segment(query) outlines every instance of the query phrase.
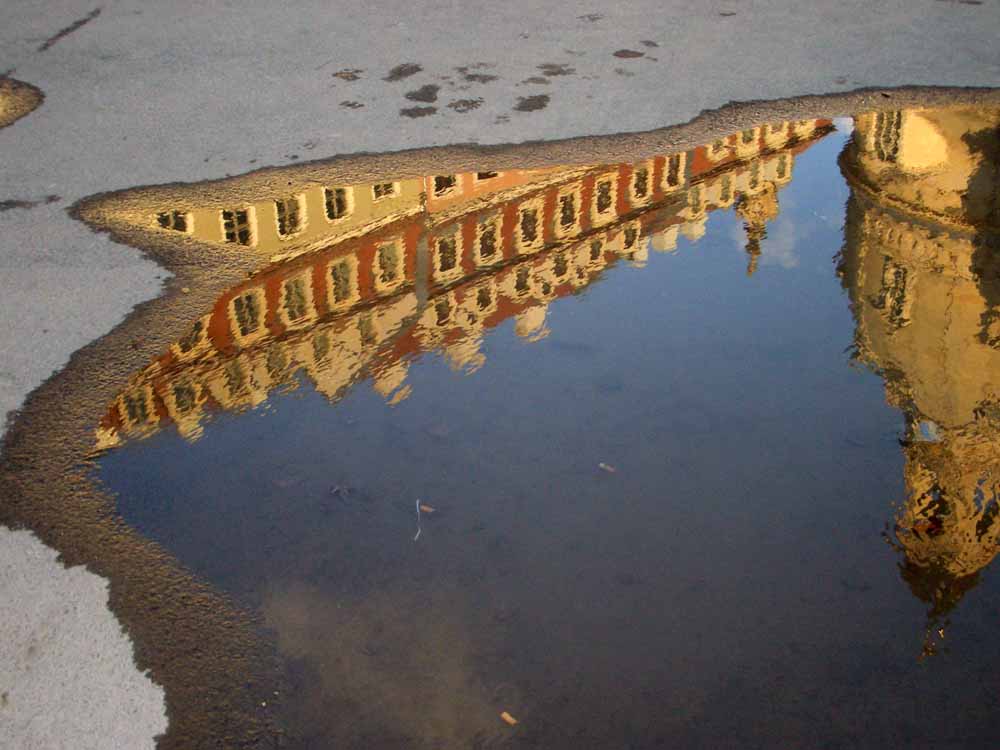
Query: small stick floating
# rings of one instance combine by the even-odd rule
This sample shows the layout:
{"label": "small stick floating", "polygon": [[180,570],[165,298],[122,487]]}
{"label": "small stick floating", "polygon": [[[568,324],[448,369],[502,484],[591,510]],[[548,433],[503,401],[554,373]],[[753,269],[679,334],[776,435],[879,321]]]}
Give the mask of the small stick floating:
{"label": "small stick floating", "polygon": [[514,726],[518,724],[518,720],[506,711],[505,711],[500,714],[501,719],[510,726]]}

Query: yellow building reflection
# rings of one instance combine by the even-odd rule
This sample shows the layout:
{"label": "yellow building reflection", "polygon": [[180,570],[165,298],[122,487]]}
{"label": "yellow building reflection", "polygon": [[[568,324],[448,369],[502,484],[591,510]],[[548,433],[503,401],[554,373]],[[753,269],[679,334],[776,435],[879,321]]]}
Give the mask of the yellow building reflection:
{"label": "yellow building reflection", "polygon": [[848,207],[846,237],[840,271],[851,298],[856,324],[857,357],[884,376],[888,402],[905,413],[905,499],[896,516],[894,540],[905,554],[901,573],[916,595],[928,603],[930,620],[925,650],[933,653],[949,612],[997,554],[1000,535],[998,485],[1000,478],[1000,328],[997,262],[1000,182],[1000,113],[994,110],[968,108],[870,113],[856,118],[856,130],[840,161],[853,191]]}
{"label": "yellow building reflection", "polygon": [[642,267],[650,251],[673,252],[679,234],[695,241],[703,235],[708,212],[763,199],[775,207],[759,224],[776,215],[776,191],[791,180],[794,155],[831,129],[829,121],[772,124],[686,152],[654,157],[636,164],[455,174],[362,185],[304,185],[294,193],[220,205],[218,195],[240,195],[239,181],[203,196],[195,186],[167,207],[129,201],[118,220],[138,221],[167,237],[185,235],[207,245],[233,243],[283,259],[224,294],[181,340],[134,377],[97,428],[96,447],[101,451],[172,425],[187,439],[197,439],[210,412],[260,406],[274,390],[296,388],[303,378],[334,403],[354,384],[367,379],[389,403],[397,403],[411,393],[406,380],[408,363],[422,352],[439,352],[454,370],[471,374],[487,362],[480,348],[486,331],[512,318],[516,334],[531,342],[547,336],[547,304],[598,280],[605,268],[624,261]]}
{"label": "yellow building reflection", "polygon": [[7,77],[0,75],[0,128],[6,127],[33,111],[43,100],[43,94],[35,87]]}

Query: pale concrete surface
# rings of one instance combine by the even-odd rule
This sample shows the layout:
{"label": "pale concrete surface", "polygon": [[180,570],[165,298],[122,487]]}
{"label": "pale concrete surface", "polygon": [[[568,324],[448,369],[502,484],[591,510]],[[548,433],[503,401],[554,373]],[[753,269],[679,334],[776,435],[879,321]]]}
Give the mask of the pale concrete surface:
{"label": "pale concrete surface", "polygon": [[[56,553],[25,531],[6,531],[0,542],[0,600],[5,603],[2,616],[3,667],[0,671],[0,747],[24,750],[48,750],[52,748],[152,748],[154,735],[167,729],[162,691],[134,669],[131,645],[107,610],[107,581],[79,567],[67,569],[58,562]],[[102,688],[114,686],[114,692]]]}
{"label": "pale concrete surface", "polygon": [[[76,349],[114,327],[136,303],[158,293],[164,274],[138,252],[91,233],[65,213],[65,208],[89,194],[151,183],[219,177],[262,166],[350,153],[465,142],[496,143],[642,130],[681,122],[723,103],[897,85],[995,85],[1000,79],[1000,2],[973,5],[937,0],[802,2],[771,0],[645,1],[602,5],[591,2],[425,2],[256,4],[111,2],[67,0],[39,3],[9,0],[0,7],[0,70],[42,88],[47,97],[41,108],[0,133],[0,201],[62,198],[49,204],[0,212],[0,415],[13,408]],[[162,697],[137,672],[81,670],[101,642],[110,654],[120,646],[85,635],[117,627],[104,606],[107,593],[82,576],[64,579],[52,558],[38,559],[18,536],[2,532],[0,550],[5,564],[1,586],[35,575],[36,583],[18,601],[28,608],[57,595],[81,613],[77,619],[52,618],[52,672],[37,684],[49,707],[59,706],[65,718],[46,735],[32,735],[39,725],[20,713],[0,724],[26,733],[9,746],[83,747],[83,737],[112,738],[117,724],[74,697],[88,692],[111,705],[132,698],[146,705],[120,728],[150,738],[161,728]],[[0,623],[0,679],[11,681],[10,666],[23,658],[24,639],[9,637],[16,619],[5,610]],[[435,103],[408,101],[404,94],[425,85],[441,86]],[[544,110],[517,112],[518,98],[544,94],[551,98]],[[398,82],[382,80],[399,63],[417,63],[423,70]],[[416,119],[400,116],[401,108],[435,105],[437,113]],[[477,109],[460,113],[447,105],[461,99],[482,100]],[[88,17],[92,19],[57,40],[58,32]],[[353,82],[332,75],[343,70],[359,70]],[[614,57],[622,49],[644,53],[642,58]],[[36,711],[14,701],[4,712]],[[139,747],[139,743],[109,741],[106,746]],[[465,80],[467,74],[496,80]]]}

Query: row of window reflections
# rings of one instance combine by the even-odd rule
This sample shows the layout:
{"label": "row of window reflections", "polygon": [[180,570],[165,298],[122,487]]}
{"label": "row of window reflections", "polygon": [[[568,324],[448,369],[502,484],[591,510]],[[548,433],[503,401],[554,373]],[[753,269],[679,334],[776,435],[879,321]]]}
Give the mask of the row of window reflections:
{"label": "row of window reflections", "polygon": [[[886,259],[881,293],[872,301],[897,326],[906,323],[904,309],[906,273]],[[233,298],[232,308],[241,337],[259,331],[263,319],[262,296],[259,292],[250,291]],[[288,280],[282,287],[284,312],[290,321],[301,320],[309,314],[310,298],[305,277]],[[335,304],[350,301],[356,288],[356,266],[346,259],[330,266],[330,294]],[[375,264],[376,277],[382,285],[391,285],[402,277],[402,259],[398,243],[389,243],[378,248]],[[437,239],[440,270],[447,271],[456,267],[458,262],[457,236],[453,235]],[[125,410],[130,423],[139,424],[147,421],[150,412],[143,393],[123,397]],[[522,241],[531,245],[538,239],[538,209],[522,209],[519,222]],[[560,226],[567,227],[574,225],[577,216],[576,195],[570,193],[560,195],[558,209]],[[196,393],[190,384],[178,384],[172,389],[178,412],[186,413],[196,405]],[[496,225],[481,226],[479,248],[481,257],[490,258],[497,253]],[[598,181],[595,192],[595,208],[602,213],[611,209],[613,185],[611,180]],[[452,302],[446,294],[434,304],[437,325],[448,325],[454,311]],[[243,389],[246,377],[237,362],[227,369],[227,386],[232,394]],[[514,289],[520,296],[531,292],[530,268],[523,266],[516,271]],[[190,351],[203,336],[203,326],[200,320],[178,344],[181,351]],[[633,189],[635,197],[642,197],[648,189],[649,173],[645,168],[635,171]],[[558,252],[553,259],[553,272],[557,279],[567,277],[569,265],[565,252]],[[623,250],[634,249],[640,235],[637,227],[633,225],[623,229]],[[493,305],[493,292],[485,286],[477,290],[476,303],[481,312]],[[358,320],[364,343],[373,343],[376,334],[369,318]],[[605,249],[602,239],[590,241],[589,256],[591,261],[597,261]],[[725,176],[720,199],[727,202],[731,196],[731,178]],[[278,373],[284,366],[268,356],[268,370]],[[545,296],[552,292],[551,284],[543,280],[539,289]],[[247,222],[245,212],[236,211],[230,220]],[[778,167],[779,178],[787,172],[787,161],[783,159]],[[316,345],[317,358],[322,358],[321,347]]]}
{"label": "row of window reflections", "polygon": [[[259,292],[249,291],[232,299],[232,309],[241,335],[246,336],[259,330],[263,319],[262,296]],[[284,311],[290,320],[300,319],[308,315],[309,297],[306,278],[296,278],[285,282],[282,290]],[[352,294],[354,265],[346,259],[330,266],[331,295],[338,301],[350,300]],[[151,415],[145,394],[141,391],[122,397],[128,421],[133,425],[145,423]],[[535,284],[544,296],[552,293],[552,283],[544,280],[533,284],[530,267],[522,266],[515,271],[514,290],[520,297],[529,294]],[[171,388],[178,413],[189,413],[197,404],[197,393],[190,383],[178,383]],[[390,280],[399,272],[398,246],[394,243],[381,247],[377,264],[387,275],[382,278]],[[235,396],[247,386],[247,376],[239,362],[233,362],[225,369],[227,390]],[[443,326],[451,323],[456,307],[448,294],[434,302],[436,325]],[[278,346],[268,352],[266,365],[269,372],[275,377],[289,365],[288,357]],[[554,254],[552,270],[556,280],[566,278],[571,270],[566,252],[561,251]],[[480,285],[474,301],[481,312],[489,310],[494,304],[495,289]],[[377,337],[370,315],[358,319],[358,326],[364,345],[373,344]],[[190,351],[205,332],[200,320],[178,344],[183,351]],[[640,236],[637,226],[632,225],[624,229],[624,249],[634,248]],[[605,250],[603,238],[590,240],[589,261],[597,261]],[[320,336],[313,343],[317,361],[322,359],[330,348],[328,337]]]}
{"label": "row of window reflections", "polygon": [[[355,299],[357,292],[356,266],[349,259],[344,259],[329,266],[329,293],[333,305],[342,305]],[[241,336],[247,336],[259,330],[263,320],[262,296],[259,292],[249,291],[234,298],[231,303],[237,327]],[[379,246],[375,260],[374,268],[377,284],[383,288],[392,287],[403,278],[402,256],[398,242],[393,242]],[[282,288],[282,304],[285,316],[291,322],[301,320],[308,316],[311,305],[307,279],[295,278],[285,282]],[[188,351],[191,347],[185,349],[182,344],[182,350]]]}
{"label": "row of window reflections", "polygon": [[[402,278],[402,257],[398,243],[388,243],[378,247],[373,271],[380,287],[389,288]],[[330,266],[330,294],[334,304],[342,304],[352,299],[356,286],[355,267],[345,260]],[[261,323],[261,310],[258,296],[252,292],[233,299],[233,308],[240,334],[246,336],[258,330]],[[308,314],[309,303],[305,279],[295,279],[285,284],[283,293],[285,314],[290,321],[300,320]],[[457,268],[459,260],[458,235],[457,233],[435,239],[437,254],[437,271],[447,273]],[[534,246],[540,241],[540,220],[538,208],[525,208],[520,211],[518,225],[520,240],[523,246]],[[481,260],[488,261],[497,257],[498,247],[497,224],[493,222],[480,225],[478,236],[478,252]],[[576,193],[565,193],[559,196],[558,220],[562,229],[574,226],[578,215]],[[600,214],[611,210],[613,182],[609,179],[597,182],[595,193],[595,208]],[[722,180],[720,198],[724,203],[732,200],[732,179],[727,175]],[[644,169],[636,171],[634,185],[640,192],[644,185],[648,185],[648,171]],[[637,239],[637,231],[630,226],[625,233],[625,249],[632,247]],[[694,186],[691,200],[700,201],[701,186]],[[779,178],[787,169],[787,163],[783,158],[778,166]],[[751,174],[751,185],[759,181],[759,175]]]}
{"label": "row of window reflections", "polygon": [[[220,211],[225,241],[243,245],[252,245],[252,231],[249,209],[224,210]],[[294,235],[304,227],[304,219],[300,200],[297,196],[274,201],[278,235],[285,237]],[[333,221],[347,218],[352,212],[351,187],[324,188],[324,205],[327,219]],[[157,223],[161,228],[185,232],[191,230],[188,212],[171,211],[157,214]],[[374,202],[399,195],[399,184],[394,182],[375,183],[371,187]],[[457,175],[447,175],[434,177],[434,194],[439,197],[449,194],[457,184]],[[497,172],[477,172],[477,179],[481,181],[498,177]]]}
{"label": "row of window reflections", "polygon": [[[231,210],[225,209],[220,212],[226,242],[249,246],[254,239],[249,208]],[[898,149],[898,135],[901,113],[879,113],[876,125],[876,145],[879,157],[885,160],[893,160]],[[284,238],[302,231],[304,224],[301,202],[298,196],[274,201],[278,234]],[[327,220],[334,221],[346,218],[352,214],[351,187],[324,188],[324,204]],[[190,230],[189,214],[180,211],[158,213],[157,222],[162,228],[185,232]],[[669,189],[679,187],[682,181],[683,153],[668,156],[664,177],[664,185]],[[632,196],[638,200],[645,200],[650,194],[651,172],[646,166],[634,170],[632,182]],[[611,181],[600,181],[596,187],[595,208],[600,215],[610,210],[613,199],[613,185]],[[564,195],[560,197],[559,213],[561,226],[565,229],[576,222],[576,207],[572,196]],[[434,177],[433,188],[435,196],[448,195],[457,185],[457,175],[441,175]],[[373,200],[377,201],[397,195],[400,189],[397,182],[387,182],[371,185]],[[745,144],[757,138],[755,130],[746,130],[740,136]],[[479,172],[476,179],[487,180],[497,177],[497,172]],[[783,178],[787,162],[784,156],[779,163],[778,178]],[[725,144],[719,139],[711,147],[720,150]]]}
{"label": "row of window reflections", "polygon": [[[390,287],[402,278],[402,256],[397,242],[379,246],[374,265],[376,279],[380,287]],[[356,283],[354,267],[345,260],[331,266],[330,291],[334,304],[341,304],[352,299]],[[261,322],[258,298],[255,294],[249,293],[234,300],[234,312],[241,335],[246,336],[258,330]],[[284,306],[289,321],[299,320],[307,314],[308,302],[304,280],[299,279],[286,283]],[[459,259],[458,235],[456,233],[435,239],[437,254],[437,270],[442,273],[449,273],[458,267]],[[518,227],[521,246],[533,247],[541,240],[539,210],[535,208],[523,208],[519,214]],[[496,221],[480,224],[477,241],[479,257],[484,261],[490,261],[498,257],[499,240]],[[564,229],[575,226],[578,215],[576,193],[565,193],[559,196],[559,225]],[[611,211],[613,183],[610,179],[597,182],[594,207],[599,214]],[[625,249],[633,246],[637,237],[636,229],[626,228]],[[731,181],[727,176],[723,182],[721,200],[728,201],[731,197]],[[648,170],[639,170],[636,174],[636,187],[648,183]],[[700,188],[693,198],[699,200]]]}
{"label": "row of window reflections", "polygon": [[[251,208],[237,209],[224,209],[220,211],[225,242],[248,246],[253,243]],[[289,237],[299,232],[305,227],[301,199],[296,196],[274,201],[278,236]],[[324,188],[324,206],[327,219],[333,221],[345,219],[353,213],[352,187]],[[157,223],[162,228],[186,233],[192,229],[189,214],[183,211],[170,211],[157,214]],[[636,170],[633,180],[633,195],[638,199],[645,199],[650,193],[650,175],[648,167]],[[668,157],[665,184],[670,188],[680,186],[683,154]],[[446,196],[457,186],[457,175],[440,175],[433,178],[433,192],[436,197]],[[598,184],[596,205],[598,213],[604,213],[611,208],[612,186],[610,182],[602,182]],[[399,193],[399,184],[393,181],[371,185],[372,195],[375,201],[395,196]],[[572,225],[576,220],[563,201],[562,221],[563,227]],[[480,181],[492,179],[498,176],[498,172],[476,172],[476,178]]]}
{"label": "row of window reflections", "polygon": [[902,111],[880,112],[876,114],[874,133],[874,144],[876,155],[879,160],[891,163],[896,161],[898,155],[902,118]]}
{"label": "row of window reflections", "polygon": [[[397,242],[378,247],[374,271],[380,287],[392,287],[402,276],[402,258]],[[234,299],[233,309],[240,335],[245,336],[259,330],[261,323],[261,306],[257,294],[248,293]],[[348,261],[342,261],[331,266],[330,293],[334,304],[341,304],[351,299],[356,288],[355,269]],[[290,321],[302,319],[308,314],[309,302],[305,279],[295,279],[285,284],[283,291],[285,314]],[[446,273],[458,267],[458,235],[437,238],[438,271]],[[521,209],[518,222],[521,243],[529,247],[539,242],[539,214],[536,208]],[[491,260],[497,255],[498,243],[496,222],[480,225],[478,248],[481,260]],[[566,229],[576,224],[578,214],[576,193],[564,193],[559,196],[557,215],[560,227]],[[230,234],[240,242],[249,229],[247,210],[223,211],[228,240]],[[594,207],[599,214],[607,213],[612,209],[613,179],[599,180],[595,188]],[[635,170],[632,186],[633,192],[639,199],[648,194],[650,176],[647,167]],[[680,183],[680,156],[669,159],[666,175],[667,184]],[[298,214],[290,205],[294,201],[286,201],[284,210],[279,216],[279,222],[284,222],[286,227],[294,223]],[[732,182],[728,175],[723,178],[720,197],[724,203],[732,198]],[[344,200],[342,187],[325,191],[335,204]],[[627,228],[625,240],[626,249],[634,245],[638,235],[634,228]],[[780,179],[787,171],[787,159],[783,156],[779,161],[777,173]],[[182,338],[181,350],[188,351],[194,343]],[[700,188],[696,187],[692,200],[699,200]],[[751,188],[759,175],[751,174]],[[599,255],[599,247],[595,245],[591,252]],[[189,335],[199,337],[199,330]]]}
{"label": "row of window reflections", "polygon": [[[232,302],[233,313],[240,335],[245,337],[259,330],[263,321],[262,295],[258,292],[249,291],[234,298]],[[377,283],[384,288],[390,287],[403,278],[402,255],[398,241],[378,246],[374,266]],[[357,284],[355,264],[345,259],[329,266],[329,292],[334,305],[350,302],[355,297]],[[282,286],[282,302],[286,318],[293,322],[306,318],[310,311],[310,297],[306,278],[293,278]],[[448,272],[458,266],[458,237],[454,234],[438,238],[436,242],[439,272]],[[523,242],[534,243],[538,237],[538,209],[522,210],[520,226]],[[497,254],[498,247],[495,223],[483,227],[479,237],[480,256],[489,259]],[[638,230],[632,225],[624,230],[624,246],[626,250],[634,247],[639,237]],[[201,332],[199,323],[189,336],[179,342],[182,351],[189,351]],[[602,251],[602,243],[595,239],[591,244],[591,260],[598,260]],[[557,276],[563,275],[568,268],[564,258],[556,257],[555,268]],[[520,292],[525,291],[524,281],[519,275],[515,288]]]}

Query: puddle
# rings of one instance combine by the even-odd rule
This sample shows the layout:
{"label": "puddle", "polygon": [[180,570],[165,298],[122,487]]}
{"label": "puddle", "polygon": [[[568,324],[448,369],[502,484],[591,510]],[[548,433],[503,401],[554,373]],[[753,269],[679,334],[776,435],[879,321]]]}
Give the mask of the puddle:
{"label": "puddle", "polygon": [[[217,693],[244,681],[245,703],[203,718],[197,694],[171,691],[191,674],[166,675],[172,721],[194,716],[207,734],[225,711],[279,726],[289,747],[986,747],[997,733],[995,620],[1000,454],[1000,267],[996,257],[999,110],[964,108],[870,111],[851,118],[767,122],[695,148],[620,163],[474,171],[351,181],[348,168],[305,166],[202,185],[163,186],[102,198],[83,215],[187,259],[175,267],[186,285],[163,305],[137,312],[125,344],[143,352],[169,326],[186,332],[131,375],[83,359],[59,396],[81,448],[72,460],[114,498],[115,515],[149,559],[170,561],[231,612],[240,633],[277,661],[254,665],[244,651],[231,678],[204,670]],[[99,415],[64,394],[91,388],[115,393]],[[192,634],[227,632],[201,608],[188,614]],[[7,475],[30,474],[34,454],[23,448]],[[152,628],[157,616],[136,610],[129,627]],[[219,295],[186,265],[223,285]]]}
{"label": "puddle", "polygon": [[44,98],[42,92],[35,87],[4,75],[0,74],[0,128],[7,127],[31,112],[39,106]]}
{"label": "puddle", "polygon": [[405,98],[413,101],[424,102],[428,103],[437,101],[440,86],[432,84],[427,84],[417,89],[405,94]]}
{"label": "puddle", "polygon": [[431,106],[417,106],[413,107],[405,108],[400,109],[400,115],[411,118],[419,118],[435,114],[437,111],[437,107]]}
{"label": "puddle", "polygon": [[394,67],[383,80],[390,82],[394,82],[405,79],[422,71],[422,66],[414,63],[403,63]]}
{"label": "puddle", "polygon": [[518,101],[514,108],[515,111],[522,112],[529,112],[536,111],[546,108],[550,101],[550,96],[546,94],[540,94],[524,97],[518,97]]}

